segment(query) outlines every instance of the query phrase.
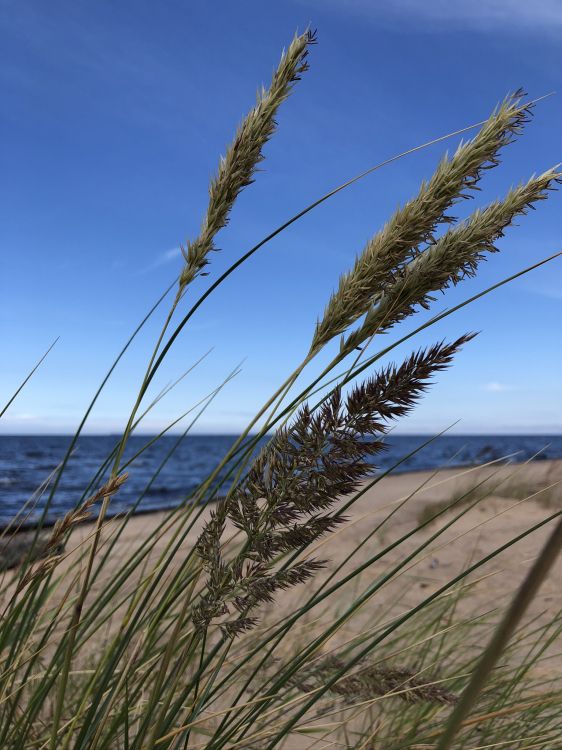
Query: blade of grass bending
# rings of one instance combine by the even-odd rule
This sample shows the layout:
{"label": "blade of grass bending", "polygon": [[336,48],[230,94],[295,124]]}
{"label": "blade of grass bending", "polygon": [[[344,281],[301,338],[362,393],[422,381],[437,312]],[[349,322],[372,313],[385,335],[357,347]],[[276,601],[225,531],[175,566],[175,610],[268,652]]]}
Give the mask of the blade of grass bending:
{"label": "blade of grass bending", "polygon": [[148,406],[145,411],[143,411],[134,424],[135,428],[138,424],[138,422],[144,418],[148,412],[174,388],[205,359],[210,355],[214,348],[213,346],[208,350],[175,380],[169,383],[158,393],[154,399]]}
{"label": "blade of grass bending", "polygon": [[[355,657],[332,677],[318,691],[287,723],[265,750],[273,750],[278,741],[282,739],[315,702],[337,682],[346,672],[357,664],[363,659],[390,634],[446,591],[468,575],[502,552],[552,521],[562,516],[562,511],[557,511],[513,538],[490,553],[442,586],[424,600],[402,616],[364,649],[358,653]],[[560,535],[562,535],[562,521],[557,526],[557,533],[555,543],[560,547]],[[548,555],[552,554],[551,548]]]}
{"label": "blade of grass bending", "polygon": [[37,362],[22,382],[0,412],[0,418],[2,417],[37,370],[59,340],[61,337],[57,337],[48,348],[42,356]]}
{"label": "blade of grass bending", "polygon": [[488,645],[458,703],[448,720],[445,729],[436,746],[436,750],[448,750],[454,738],[460,729],[463,719],[467,716],[474,705],[491,672],[515,631],[532,600],[533,600],[557,558],[562,547],[562,519],[560,519],[518,591]]}
{"label": "blade of grass bending", "polygon": [[[247,442],[238,446],[229,458],[230,459],[242,453],[242,457],[232,465],[231,469],[219,483],[212,489],[211,497],[214,496],[240,465],[251,454],[260,439],[264,437],[269,430],[282,420],[286,421],[303,400],[323,390],[340,379],[339,385],[344,386],[353,379],[395,348],[436,323],[506,284],[562,256],[562,252],[558,252],[500,281],[453,307],[446,310],[399,339],[395,342],[366,360],[351,374],[348,370],[319,385],[322,380],[341,360],[337,357],[325,368],[321,374],[289,403],[280,414],[269,422],[254,436]],[[316,408],[326,400],[329,393],[321,398],[314,408]]]}
{"label": "blade of grass bending", "polygon": [[[318,592],[312,597],[311,601],[298,610],[283,627],[287,629],[306,611],[332,595],[341,587],[365,570],[375,562],[383,557],[390,551],[397,548],[410,537],[452,508],[462,503],[463,499],[469,496],[473,490],[484,484],[495,475],[485,478],[475,486],[456,499],[445,508],[441,509],[431,518],[423,522],[362,564],[323,593]],[[349,616],[349,612],[358,609],[357,601],[362,602],[367,601],[385,582],[391,578],[423,549],[431,543],[463,516],[481,500],[477,499],[458,514],[441,529],[418,547],[415,551],[399,563],[392,571],[370,586],[360,599],[353,603],[347,613],[338,619],[327,631],[317,638],[313,644],[308,646],[306,650],[295,656],[293,660],[300,658],[300,664],[290,668],[289,677],[305,662],[309,655],[321,645]],[[282,677],[278,677],[269,694],[275,695]],[[505,480],[501,480],[493,489],[497,489]],[[261,689],[265,690],[265,685],[261,685]],[[290,665],[285,665],[286,669]]]}
{"label": "blade of grass bending", "polygon": [[[239,267],[262,247],[311,211],[340,192],[369,175],[407,156],[448,139],[467,132],[484,124],[488,120],[482,120],[468,126],[455,130],[395,155],[371,167],[346,181],[317,199],[279,226],[239,258],[219,277],[210,286],[189,310],[171,335],[154,365],[154,372],[156,371],[177,337],[195,312],[220,284],[224,281]],[[534,104],[553,95],[550,93],[531,101],[529,105]]]}
{"label": "blade of grass bending", "polygon": [[121,466],[121,471],[124,471],[131,465],[151,446],[159,440],[190,413],[195,410],[198,406],[215,397],[219,392],[227,383],[241,372],[241,369],[236,369],[224,382],[210,394],[201,399],[192,407],[188,410],[184,412],[170,423],[155,436],[148,441],[140,448],[126,461]]}

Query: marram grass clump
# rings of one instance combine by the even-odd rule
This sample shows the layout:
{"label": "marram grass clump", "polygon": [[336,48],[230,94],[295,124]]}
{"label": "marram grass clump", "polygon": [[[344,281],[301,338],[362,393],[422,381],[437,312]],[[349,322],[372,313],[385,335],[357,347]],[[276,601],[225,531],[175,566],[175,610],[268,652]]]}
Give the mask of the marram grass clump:
{"label": "marram grass clump", "polygon": [[[254,180],[267,143],[276,130],[276,113],[308,67],[308,52],[316,37],[308,31],[292,40],[272,79],[238,129],[210,184],[208,205],[199,236],[186,244],[178,289],[148,360],[125,430],[69,511],[49,533],[39,524],[32,548],[2,575],[0,587],[0,747],[12,750],[261,750],[336,747],[394,750],[413,748],[539,747],[549,750],[561,748],[560,680],[535,678],[534,670],[550,653],[562,631],[561,612],[550,612],[547,620],[524,622],[523,615],[554,562],[562,532],[560,521],[506,611],[464,614],[484,565],[560,516],[558,508],[497,548],[472,557],[465,569],[408,603],[405,583],[416,561],[424,559],[495,487],[481,483],[395,535],[396,515],[416,493],[381,514],[358,518],[359,540],[342,552],[337,543],[354,524],[354,504],[381,479],[374,471],[388,430],[414,407],[436,375],[447,368],[471,334],[420,349],[393,365],[380,361],[416,333],[392,335],[397,326],[433,302],[433,296],[473,275],[515,219],[547,197],[561,177],[556,166],[508,191],[506,195],[459,222],[449,212],[460,201],[475,194],[489,169],[499,166],[501,153],[527,125],[532,105],[520,91],[504,99],[474,137],[443,158],[412,200],[397,210],[342,277],[313,333],[308,350],[200,487],[131,544],[132,512],[110,519],[111,499],[135,468],[135,462],[167,429],[125,461],[128,438],[169,388],[145,405],[147,392],[184,327],[210,294],[218,293],[223,276],[196,298],[178,323],[174,320],[195,280],[204,281],[217,235],[229,220],[238,194]],[[86,419],[110,376],[96,393],[60,467],[50,483],[44,521]],[[336,336],[341,346],[319,375],[307,377],[308,366]],[[135,508],[196,420],[195,416],[136,500]],[[231,265],[234,271],[270,238],[308,211],[308,207]],[[212,389],[195,407],[200,415],[234,374]],[[368,347],[384,332],[384,347],[368,355]],[[135,338],[164,299],[163,295],[134,333]],[[82,526],[100,503],[95,525]],[[256,455],[256,446],[265,434],[268,442]]]}

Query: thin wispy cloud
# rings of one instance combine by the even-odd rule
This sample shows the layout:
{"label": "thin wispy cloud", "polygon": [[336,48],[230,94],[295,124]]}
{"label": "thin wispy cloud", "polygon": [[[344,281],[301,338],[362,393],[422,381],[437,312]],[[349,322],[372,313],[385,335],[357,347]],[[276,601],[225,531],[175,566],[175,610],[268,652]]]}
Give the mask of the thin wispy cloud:
{"label": "thin wispy cloud", "polygon": [[181,250],[179,247],[175,247],[168,250],[162,253],[158,261],[159,265],[165,264],[177,258],[181,255]]}
{"label": "thin wispy cloud", "polygon": [[168,264],[178,259],[181,255],[181,251],[180,247],[176,247],[167,250],[161,253],[148,265],[141,270],[140,273],[144,274]]}
{"label": "thin wispy cloud", "polygon": [[562,300],[562,290],[558,287],[545,287],[543,286],[539,287],[530,285],[525,287],[525,291],[544,297],[548,299],[557,300]]}
{"label": "thin wispy cloud", "polygon": [[17,412],[15,413],[10,413],[8,418],[10,421],[19,423],[23,422],[25,423],[39,419],[37,415],[32,413],[27,413]]}
{"label": "thin wispy cloud", "polygon": [[[433,29],[446,28],[470,29],[486,32],[517,30],[526,31],[562,31],[562,3],[558,0],[538,0],[532,3],[527,3],[522,0],[481,0],[477,3],[472,0],[426,0],[422,3],[417,0],[392,0],[387,3],[374,3],[370,0],[322,0],[322,6],[336,8],[347,14],[359,14],[373,21],[390,23],[401,28],[414,26],[419,29],[420,24]],[[319,0],[313,0],[316,5]]]}
{"label": "thin wispy cloud", "polygon": [[492,393],[502,393],[513,390],[513,386],[503,383],[496,381],[491,381],[483,385],[482,389],[487,392]]}

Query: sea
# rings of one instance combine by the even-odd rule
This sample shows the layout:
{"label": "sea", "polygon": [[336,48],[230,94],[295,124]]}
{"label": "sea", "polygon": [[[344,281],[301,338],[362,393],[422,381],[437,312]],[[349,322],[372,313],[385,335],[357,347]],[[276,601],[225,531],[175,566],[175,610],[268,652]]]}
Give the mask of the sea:
{"label": "sea", "polygon": [[[199,485],[218,464],[236,439],[234,435],[189,435],[179,441],[177,436],[166,435],[150,445],[151,435],[132,435],[125,456],[125,461],[133,460],[128,469],[130,477],[110,503],[111,513],[116,514],[135,507],[135,512],[146,512],[172,508],[188,500]],[[562,435],[443,435],[439,437],[389,434],[386,440],[388,448],[373,459],[373,473],[391,470],[399,472],[468,466],[500,459],[511,462],[562,458]],[[0,526],[6,527],[19,513],[19,523],[32,526],[44,511],[46,502],[50,495],[56,471],[70,444],[70,436],[17,436],[1,435],[0,440]],[[117,436],[89,435],[80,438],[54,493],[48,504],[47,520],[51,523],[81,502],[83,492],[116,446]],[[93,488],[101,486],[99,480]]]}

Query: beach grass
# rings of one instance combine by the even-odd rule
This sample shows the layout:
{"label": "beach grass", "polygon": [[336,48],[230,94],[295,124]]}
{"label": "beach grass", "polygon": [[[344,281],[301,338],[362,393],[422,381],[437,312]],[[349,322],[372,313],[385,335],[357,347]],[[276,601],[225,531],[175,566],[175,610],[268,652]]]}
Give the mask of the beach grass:
{"label": "beach grass", "polygon": [[[440,293],[472,276],[516,218],[549,197],[561,178],[557,166],[533,176],[459,223],[450,212],[459,201],[472,197],[489,170],[499,166],[501,152],[523,133],[534,106],[520,91],[507,96],[455,152],[440,159],[433,174],[368,242],[328,297],[306,350],[202,484],[167,513],[158,515],[131,544],[135,508],[201,414],[238,371],[226,375],[190,413],[188,422],[129,513],[112,516],[111,501],[135,470],[135,460],[187,413],[125,461],[128,440],[170,387],[148,400],[164,360],[207,298],[263,245],[322,202],[392,159],[328,192],[264,238],[199,293],[211,271],[216,237],[230,219],[238,195],[254,181],[267,143],[277,130],[276,114],[305,73],[316,35],[309,31],[294,38],[235,135],[210,182],[208,206],[198,236],[184,244],[182,268],[125,344],[94,396],[59,467],[40,491],[45,500],[37,526],[25,539],[17,532],[32,512],[37,495],[2,534],[0,653],[0,748],[96,750],[328,748],[559,748],[562,735],[561,680],[542,667],[560,645],[562,601],[541,614],[528,614],[559,553],[562,531],[557,478],[541,487],[517,476],[518,468],[491,461],[484,475],[461,471],[454,491],[401,522],[431,477],[403,497],[357,519],[360,504],[392,471],[373,475],[373,465],[392,426],[414,408],[437,375],[449,368],[461,347],[470,353],[471,332],[420,349],[416,335],[540,264],[527,268],[407,331],[403,326]],[[124,430],[69,512],[50,529],[45,523],[82,430],[116,366],[154,313],[166,307],[164,325],[148,351]],[[411,572],[441,546],[456,545],[478,526],[473,513],[503,491],[520,504],[543,492],[549,506],[519,531],[491,548],[467,554],[464,566],[427,588]],[[469,611],[493,564],[528,539],[542,539],[516,586],[503,576],[501,600],[487,611]],[[308,375],[319,353],[331,353],[320,374]],[[411,354],[393,363],[396,347],[411,341]],[[267,443],[254,458],[255,446],[266,436]]]}

